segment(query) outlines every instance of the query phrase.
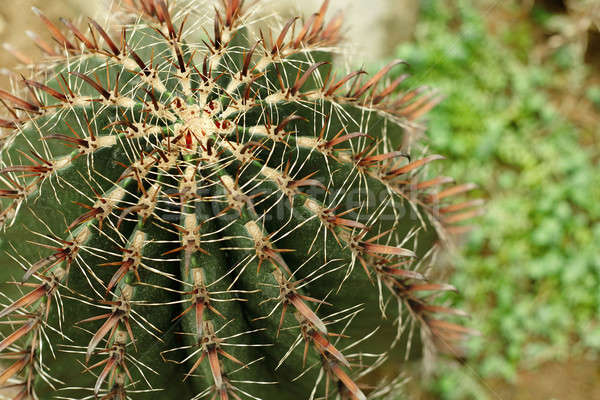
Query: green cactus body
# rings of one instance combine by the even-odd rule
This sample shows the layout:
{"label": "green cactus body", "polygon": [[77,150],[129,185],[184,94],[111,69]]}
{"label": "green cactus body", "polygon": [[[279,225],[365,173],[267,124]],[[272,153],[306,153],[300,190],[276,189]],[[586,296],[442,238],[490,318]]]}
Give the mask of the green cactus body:
{"label": "green cactus body", "polygon": [[63,19],[61,29],[38,11],[58,47],[36,39],[48,58],[20,80],[23,88],[14,94],[0,90],[0,97],[9,112],[2,121],[1,200],[4,305],[0,314],[0,387],[14,388],[17,398],[162,398],[361,399],[386,397],[400,382],[396,375],[380,381],[375,371],[384,364],[397,365],[418,350],[412,340],[430,348],[436,340],[455,341],[469,330],[438,316],[459,311],[432,304],[434,294],[454,288],[430,282],[434,256],[447,236],[465,229],[461,222],[478,213],[475,202],[452,203],[472,185],[451,185],[447,177],[432,177],[426,167],[441,156],[423,156],[411,139],[420,127],[415,121],[438,101],[439,95],[423,89],[396,91],[402,79],[383,84],[392,63],[369,79],[362,71],[336,75],[329,65],[330,51],[339,41],[341,18],[325,19],[326,6],[302,23],[292,20],[272,32],[251,30],[258,7],[238,0],[224,0],[217,9],[201,0],[168,5],[162,0],[128,0],[108,28],[90,20],[88,33]]}

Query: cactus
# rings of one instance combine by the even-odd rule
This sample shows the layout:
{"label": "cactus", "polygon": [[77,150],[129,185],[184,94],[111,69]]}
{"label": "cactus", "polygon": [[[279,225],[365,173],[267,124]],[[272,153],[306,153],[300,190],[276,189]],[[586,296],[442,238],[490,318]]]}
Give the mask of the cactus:
{"label": "cactus", "polygon": [[453,201],[473,185],[454,185],[448,177],[436,176],[430,163],[443,157],[427,154],[418,140],[424,127],[419,119],[442,98],[428,88],[401,89],[405,75],[389,83],[386,73],[403,63],[395,60],[370,78],[361,70],[341,74],[330,65],[341,38],[341,17],[326,18],[327,0],[319,11],[301,22],[294,18],[282,25],[260,16],[260,4],[241,0],[169,2],[162,0],[124,0],[105,26],[90,18],[86,29],[66,18],[56,23],[34,8],[55,43],[31,35],[44,54],[38,63],[12,47],[6,47],[26,65],[13,91],[0,90],[0,98],[7,112],[2,119],[0,187],[4,287],[0,315],[0,388],[12,388],[16,399],[132,398],[289,399],[339,398],[344,399],[389,398],[404,380],[401,365],[407,358],[431,355],[437,344],[455,343],[471,330],[443,316],[463,314],[434,301],[438,294],[455,288],[433,281],[438,277],[436,256],[453,235],[468,229],[462,222],[479,213],[479,201]]}

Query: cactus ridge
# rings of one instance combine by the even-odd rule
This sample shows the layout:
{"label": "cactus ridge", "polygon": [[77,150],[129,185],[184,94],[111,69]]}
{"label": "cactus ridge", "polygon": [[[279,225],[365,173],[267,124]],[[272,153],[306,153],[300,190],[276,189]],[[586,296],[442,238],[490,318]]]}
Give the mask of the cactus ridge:
{"label": "cactus ridge", "polygon": [[463,312],[435,303],[438,294],[455,288],[435,281],[437,255],[451,237],[470,228],[463,223],[481,212],[480,200],[455,201],[475,186],[434,175],[431,163],[444,157],[427,155],[417,139],[424,128],[418,120],[441,100],[439,93],[427,88],[401,90],[406,74],[390,82],[386,75],[403,61],[394,61],[369,78],[363,70],[338,75],[331,66],[332,52],[341,40],[341,15],[326,19],[327,0],[318,12],[300,22],[295,17],[275,29],[256,29],[260,7],[240,0],[223,0],[216,8],[204,1],[124,0],[108,26],[89,18],[87,29],[63,18],[58,25],[34,8],[54,42],[29,34],[46,57],[39,64],[10,46],[5,47],[26,66],[30,78],[19,76],[20,90],[0,92],[6,115],[0,122],[2,145],[0,171],[1,243],[8,285],[0,314],[0,386],[16,389],[15,399],[61,398],[110,399],[175,397],[220,399],[387,398],[405,381],[401,373],[381,379],[378,369],[392,370],[424,348],[427,357],[438,344],[456,343],[473,331],[443,316],[464,316]]}

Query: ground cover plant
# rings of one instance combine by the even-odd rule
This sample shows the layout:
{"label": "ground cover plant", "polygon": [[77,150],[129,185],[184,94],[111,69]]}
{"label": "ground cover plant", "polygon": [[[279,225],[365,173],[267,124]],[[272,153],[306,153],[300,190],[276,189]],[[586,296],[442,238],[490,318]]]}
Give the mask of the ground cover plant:
{"label": "ground cover plant", "polygon": [[[484,380],[499,377],[513,383],[519,371],[549,360],[563,360],[569,357],[593,357],[600,347],[599,311],[600,307],[600,262],[597,245],[600,239],[600,175],[598,171],[600,130],[593,106],[599,88],[592,75],[598,68],[584,63],[585,53],[578,41],[559,40],[560,45],[541,57],[535,44],[561,32],[556,27],[569,31],[568,18],[539,3],[523,15],[522,4],[469,1],[448,2],[432,0],[423,2],[414,41],[400,46],[395,55],[409,62],[415,80],[438,87],[447,98],[428,115],[430,151],[449,155],[454,162],[449,167],[450,174],[458,179],[467,175],[478,184],[487,200],[486,213],[468,240],[464,257],[454,262],[451,282],[461,288],[460,306],[472,313],[474,323],[483,336],[470,339],[467,352],[458,355],[468,364],[463,368],[450,367],[434,379],[435,394],[444,398],[493,398]],[[566,111],[561,106],[567,98],[578,98],[577,105]],[[580,115],[587,106],[590,123]],[[592,16],[591,3],[587,9],[586,16]]]}

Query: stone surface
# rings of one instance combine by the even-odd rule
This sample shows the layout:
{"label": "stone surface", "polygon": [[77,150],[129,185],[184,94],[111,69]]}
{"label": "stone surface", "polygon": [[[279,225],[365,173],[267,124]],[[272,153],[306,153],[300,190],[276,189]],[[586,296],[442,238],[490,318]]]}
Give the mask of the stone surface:
{"label": "stone surface", "polygon": [[[388,57],[393,56],[393,51],[398,43],[411,38],[417,19],[419,0],[331,0],[328,13],[332,15],[340,11],[344,13],[345,19],[344,29],[346,33],[346,37],[350,45],[351,52],[356,54],[359,65],[375,58]],[[284,15],[298,15],[297,10],[302,15],[308,16],[320,7],[322,0],[271,0],[272,8],[279,11]]]}

